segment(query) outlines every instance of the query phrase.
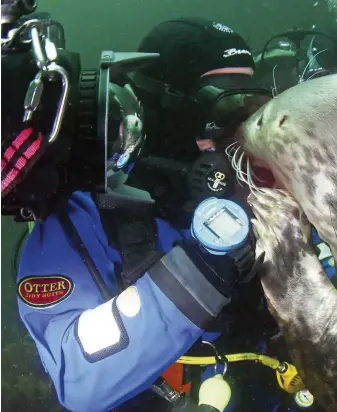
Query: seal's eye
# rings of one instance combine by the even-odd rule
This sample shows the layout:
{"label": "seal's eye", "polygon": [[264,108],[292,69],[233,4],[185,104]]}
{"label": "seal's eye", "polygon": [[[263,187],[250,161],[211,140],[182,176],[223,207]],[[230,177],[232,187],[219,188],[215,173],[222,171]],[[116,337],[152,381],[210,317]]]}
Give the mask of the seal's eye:
{"label": "seal's eye", "polygon": [[257,122],[257,125],[260,129],[262,127],[263,123],[263,115],[261,115],[261,116]]}

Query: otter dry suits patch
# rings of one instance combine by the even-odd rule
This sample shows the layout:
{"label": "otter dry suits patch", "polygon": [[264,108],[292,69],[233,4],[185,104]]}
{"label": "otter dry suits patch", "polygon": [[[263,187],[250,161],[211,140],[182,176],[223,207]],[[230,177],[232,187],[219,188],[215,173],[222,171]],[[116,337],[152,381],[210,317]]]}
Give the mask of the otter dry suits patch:
{"label": "otter dry suits patch", "polygon": [[57,275],[50,275],[48,276],[29,276],[22,279],[21,280],[18,285],[18,294],[22,301],[26,303],[27,305],[39,308],[49,307],[66,299],[72,292],[74,288],[73,282],[68,277]]}

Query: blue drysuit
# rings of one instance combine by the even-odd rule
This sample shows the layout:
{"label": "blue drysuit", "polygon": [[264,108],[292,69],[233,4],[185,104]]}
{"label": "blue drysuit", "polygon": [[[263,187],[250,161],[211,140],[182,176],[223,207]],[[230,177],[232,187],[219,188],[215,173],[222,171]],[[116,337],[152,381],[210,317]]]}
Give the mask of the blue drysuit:
{"label": "blue drysuit", "polygon": [[[35,342],[43,364],[53,380],[60,403],[69,410],[84,412],[107,411],[133,397],[150,386],[158,376],[178,358],[186,352],[201,335],[209,322],[217,315],[225,304],[225,300],[202,275],[180,248],[172,248],[175,241],[182,238],[180,234],[163,221],[157,220],[159,248],[167,254],[124,293],[119,294],[114,267],[120,260],[119,254],[110,247],[102,227],[98,211],[90,195],[76,191],[67,205],[68,215],[76,228],[107,286],[115,298],[105,302],[78,252],[72,247],[57,217],[51,216],[42,224],[36,224],[23,250],[18,275],[18,299],[20,316]],[[174,256],[172,250],[179,255]]]}
{"label": "blue drysuit", "polygon": [[[197,287],[198,270],[194,267],[195,281],[191,292],[187,281],[183,286],[183,279],[164,285],[149,271],[130,288],[128,293],[119,295],[114,266],[120,263],[119,253],[110,247],[100,221],[99,213],[90,195],[78,192],[72,196],[67,208],[68,214],[79,233],[111,293],[115,298],[105,302],[78,252],[73,249],[58,219],[54,216],[49,217],[45,223],[36,225],[23,250],[18,276],[19,308],[20,316],[36,343],[42,362],[53,380],[60,403],[70,411],[107,411],[148,388],[159,375],[191,346],[202,335],[207,320],[217,315],[214,311],[208,316],[206,311],[191,320],[190,312],[199,313],[209,306],[205,290]],[[161,220],[157,220],[158,248],[168,254],[176,240],[190,236],[190,231],[177,231]],[[313,231],[313,240],[321,252],[319,257],[324,268],[329,277],[335,274],[331,253]],[[212,300],[218,301],[218,309],[222,307],[221,296],[213,289],[211,296]],[[188,305],[179,305],[179,299],[188,300]]]}

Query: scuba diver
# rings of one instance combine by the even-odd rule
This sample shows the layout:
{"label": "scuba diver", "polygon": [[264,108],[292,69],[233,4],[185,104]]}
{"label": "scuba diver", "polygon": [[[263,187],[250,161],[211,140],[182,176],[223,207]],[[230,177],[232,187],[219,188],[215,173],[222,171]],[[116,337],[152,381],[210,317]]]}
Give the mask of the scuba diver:
{"label": "scuba diver", "polygon": [[[2,212],[24,221],[34,220],[34,226],[22,251],[17,278],[18,304],[20,317],[35,343],[43,365],[54,383],[59,401],[64,408],[74,411],[99,411],[123,408],[130,410],[134,405],[127,402],[147,390],[171,364],[189,349],[217,319],[222,310],[236,301],[236,284],[249,282],[254,263],[254,243],[247,212],[233,202],[208,205],[209,220],[195,219],[194,237],[202,237],[202,223],[209,225],[208,249],[201,249],[188,228],[185,232],[175,229],[166,221],[152,218],[148,206],[152,202],[147,199],[134,199],[121,183],[116,186],[115,176],[122,171],[126,177],[132,163],[136,163],[144,137],[141,105],[130,84],[120,84],[121,73],[142,67],[159,56],[149,53],[124,53],[102,52],[99,75],[93,71],[80,71],[79,55],[65,50],[61,28],[50,19],[27,18],[19,21],[22,14],[30,14],[35,8],[16,1],[2,9],[3,28],[2,95]],[[232,30],[218,22],[207,27],[217,43],[216,58],[207,62],[197,76],[206,84],[225,75],[229,67],[240,83],[252,74],[251,53]],[[168,408],[165,398],[157,399],[152,392],[141,399],[141,410],[164,410]],[[215,233],[222,219],[233,226],[233,233]],[[224,235],[227,241],[221,241],[219,259],[212,254],[212,243]],[[99,195],[104,184],[96,167],[103,160],[105,180],[110,185]],[[226,32],[232,35],[233,43],[221,35]],[[127,113],[131,106],[137,108],[136,113]],[[89,93],[98,90],[97,100]],[[242,56],[241,63],[235,63],[236,56]],[[99,114],[94,118],[92,110],[97,108]],[[109,162],[104,158],[105,152],[109,153]],[[14,83],[17,87],[14,94],[11,88]],[[108,145],[102,147],[103,137]]]}
{"label": "scuba diver", "polygon": [[[175,227],[184,228],[188,227],[193,213],[193,205],[212,195],[230,195],[233,190],[233,178],[223,155],[215,152],[217,143],[234,135],[238,125],[249,116],[251,108],[258,103],[262,105],[271,95],[270,90],[255,87],[252,79],[255,67],[251,49],[240,35],[223,23],[201,18],[188,17],[166,21],[156,26],[140,41],[138,52],[159,53],[161,57],[150,65],[133,73],[132,78],[137,95],[144,105],[144,126],[147,138],[142,157],[129,177],[129,184],[147,191],[155,198],[158,215],[170,221]],[[219,172],[228,177],[214,191],[209,179],[217,180],[211,175]]]}
{"label": "scuba diver", "polygon": [[212,109],[211,105],[215,98],[218,89],[224,90],[235,87],[242,88],[248,84],[254,72],[254,63],[251,50],[241,36],[230,28],[222,23],[200,18],[182,18],[163,22],[152,29],[141,41],[137,51],[159,53],[161,57],[147,67],[136,72],[133,77],[137,92],[145,107],[149,118],[148,123],[148,151],[155,154],[168,156],[171,152],[180,159],[180,151],[185,152],[188,157],[195,155],[198,148],[195,141]]}

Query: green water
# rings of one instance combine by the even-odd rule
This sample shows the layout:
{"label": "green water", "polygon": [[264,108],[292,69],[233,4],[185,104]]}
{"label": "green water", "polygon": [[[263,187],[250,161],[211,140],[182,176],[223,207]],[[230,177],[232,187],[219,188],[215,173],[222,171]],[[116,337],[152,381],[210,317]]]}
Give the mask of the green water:
{"label": "green water", "polygon": [[[102,49],[111,49],[117,51],[132,51],[136,49],[141,39],[152,26],[164,20],[181,16],[202,16],[221,21],[241,33],[255,50],[261,48],[270,36],[293,27],[309,29],[314,27],[337,32],[335,18],[328,10],[323,0],[315,8],[312,0],[206,0],[96,0],[92,2],[85,0],[45,0],[40,2],[39,11],[49,11],[53,17],[64,25],[68,48],[81,54],[83,68],[96,67]],[[2,411],[56,411],[63,410],[58,405],[52,388],[37,358],[35,349],[20,322],[17,314],[15,286],[12,279],[13,273],[13,259],[17,243],[26,226],[19,224],[15,224],[10,217],[2,218],[2,257],[1,261],[2,279]]]}

